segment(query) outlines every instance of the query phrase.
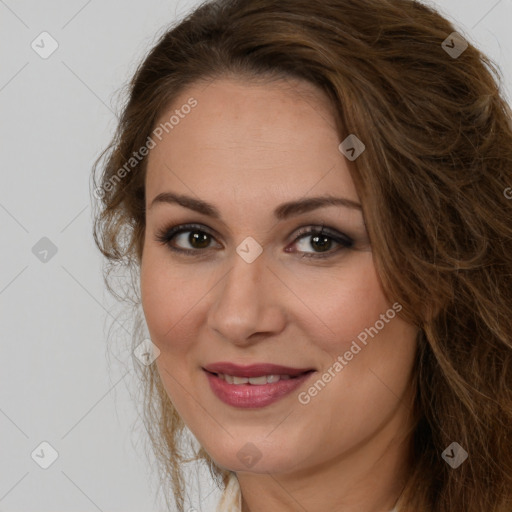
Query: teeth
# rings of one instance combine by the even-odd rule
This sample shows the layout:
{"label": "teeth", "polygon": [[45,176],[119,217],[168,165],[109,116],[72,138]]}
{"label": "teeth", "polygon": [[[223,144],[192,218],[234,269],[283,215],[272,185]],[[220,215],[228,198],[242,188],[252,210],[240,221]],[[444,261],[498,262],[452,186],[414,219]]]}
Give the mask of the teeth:
{"label": "teeth", "polygon": [[263,385],[269,383],[274,383],[280,380],[287,380],[291,378],[289,375],[271,375],[256,377],[246,378],[248,377],[240,377],[227,375],[218,373],[217,376],[224,380],[228,383],[237,385],[250,383],[252,385]]}
{"label": "teeth", "polygon": [[[262,376],[258,377],[252,377],[248,379],[250,384],[255,385],[263,385],[267,383],[267,376]],[[271,377],[273,376],[268,376]]]}

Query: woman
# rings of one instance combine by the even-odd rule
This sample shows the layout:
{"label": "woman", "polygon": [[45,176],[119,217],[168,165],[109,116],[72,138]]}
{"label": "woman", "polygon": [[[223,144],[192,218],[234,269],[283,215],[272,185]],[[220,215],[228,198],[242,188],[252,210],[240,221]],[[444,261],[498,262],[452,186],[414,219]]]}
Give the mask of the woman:
{"label": "woman", "polygon": [[[150,336],[141,370],[146,423],[165,483],[170,483],[179,510],[183,510],[184,426],[200,444],[197,456],[226,491],[218,511],[309,510],[428,512],[512,511],[512,203],[506,193],[512,184],[512,114],[500,93],[496,66],[431,8],[411,0],[224,0],[206,3],[163,35],[135,73],[115,139],[104,153],[107,157],[95,195],[101,198],[94,231],[97,245],[110,262],[105,278],[116,266],[127,266],[141,282],[135,306],[141,306]],[[141,354],[142,323],[138,317],[133,343],[134,355]]]}

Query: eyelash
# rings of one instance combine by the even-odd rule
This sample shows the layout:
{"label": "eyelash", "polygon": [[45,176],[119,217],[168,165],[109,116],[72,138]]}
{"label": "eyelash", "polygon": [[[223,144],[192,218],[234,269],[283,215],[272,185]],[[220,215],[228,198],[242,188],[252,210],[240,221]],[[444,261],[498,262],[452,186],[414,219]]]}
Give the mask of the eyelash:
{"label": "eyelash", "polygon": [[[326,236],[341,246],[336,250],[323,253],[303,253],[301,257],[312,258],[318,258],[318,259],[331,257],[343,250],[352,248],[355,242],[346,235],[329,230],[324,230],[323,224],[320,229],[316,227],[301,228],[293,242],[293,245],[302,238],[307,236],[322,235]],[[184,224],[175,226],[171,228],[165,228],[158,232],[156,236],[156,241],[166,246],[171,250],[178,253],[194,256],[200,256],[198,253],[208,250],[208,248],[204,249],[185,249],[172,246],[170,243],[175,236],[182,233],[191,232],[196,232],[205,233],[214,239],[214,235],[200,225],[196,224]]]}

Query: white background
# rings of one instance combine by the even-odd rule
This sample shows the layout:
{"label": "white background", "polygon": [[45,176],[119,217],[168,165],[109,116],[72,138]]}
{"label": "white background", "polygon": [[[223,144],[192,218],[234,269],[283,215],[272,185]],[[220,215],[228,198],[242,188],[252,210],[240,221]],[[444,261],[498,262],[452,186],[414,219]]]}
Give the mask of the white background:
{"label": "white background", "polygon": [[[93,244],[89,187],[91,165],[113,135],[119,90],[129,80],[137,64],[168,24],[189,11],[198,1],[56,1],[0,0],[0,71],[1,149],[0,222],[1,229],[0,304],[1,353],[0,362],[0,512],[90,511],[164,511],[163,502],[154,501],[157,490],[142,452],[140,434],[131,430],[138,416],[128,393],[131,363],[127,353],[118,360],[107,355],[106,329],[117,312],[102,283],[101,256]],[[512,19],[512,0],[440,0],[434,3],[470,39],[501,66],[509,102],[512,79],[512,34],[509,30]],[[43,470],[31,459],[31,453],[43,441],[49,442],[60,455],[50,468]],[[59,47],[48,59],[42,59],[31,47],[32,40],[46,30],[58,41]],[[48,237],[58,249],[56,255],[45,264],[35,257],[31,249],[43,237]]]}

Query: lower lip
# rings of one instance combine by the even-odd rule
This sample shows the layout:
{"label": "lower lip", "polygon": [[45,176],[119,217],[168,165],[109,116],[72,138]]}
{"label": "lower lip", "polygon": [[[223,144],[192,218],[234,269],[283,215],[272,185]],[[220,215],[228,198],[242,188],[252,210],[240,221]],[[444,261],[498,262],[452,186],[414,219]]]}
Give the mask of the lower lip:
{"label": "lower lip", "polygon": [[213,392],[220,400],[229,405],[240,408],[260,408],[271,404],[288,395],[304,383],[314,373],[314,371],[286,380],[280,380],[276,382],[262,385],[242,384],[230,384],[221,378],[211,373],[204,370],[208,379],[211,388]]}

